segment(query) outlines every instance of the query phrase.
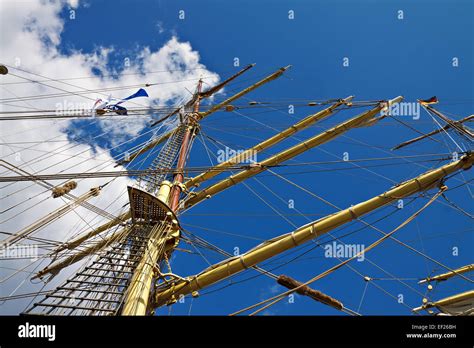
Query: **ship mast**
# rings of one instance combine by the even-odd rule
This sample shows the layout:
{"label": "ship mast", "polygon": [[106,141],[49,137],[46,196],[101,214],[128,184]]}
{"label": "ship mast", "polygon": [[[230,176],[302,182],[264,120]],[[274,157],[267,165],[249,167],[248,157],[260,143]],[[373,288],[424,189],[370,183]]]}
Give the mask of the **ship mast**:
{"label": "ship mast", "polygon": [[182,184],[184,180],[183,172],[190,149],[190,144],[192,139],[198,130],[198,117],[199,113],[202,88],[202,80],[199,80],[196,93],[193,99],[195,99],[193,110],[193,115],[186,118],[186,131],[182,142],[177,165],[176,168],[178,172],[176,174],[174,178],[173,187],[170,194],[170,208],[177,213],[180,195],[182,191]]}
{"label": "ship mast", "polygon": [[[263,85],[281,76],[289,67],[284,67],[215,105],[205,112],[199,111],[202,99],[210,97],[234,79],[255,65],[251,64],[219,84],[205,91],[201,90],[204,81],[200,80],[190,101],[166,117],[174,116],[179,113],[180,124],[174,129],[135,152],[124,162],[128,162],[166,141],[149,166],[150,171],[138,178],[136,184],[128,187],[130,210],[102,225],[67,242],[56,249],[55,254],[60,257],[47,267],[37,273],[35,277],[41,278],[48,274],[55,275],[62,269],[94,253],[99,255],[92,262],[27,310],[26,314],[108,315],[112,314],[133,315],[149,315],[153,309],[149,301],[153,296],[155,284],[166,283],[182,278],[172,273],[169,259],[181,238],[178,216],[181,195],[185,191],[184,180],[184,171],[195,136],[199,130],[199,121],[228,105],[233,101]],[[84,242],[107,231],[109,235],[90,246],[84,246]],[[151,174],[158,169],[170,169],[175,165],[172,177],[167,171]],[[81,246],[81,251],[71,255],[68,251]]]}
{"label": "ship mast", "polygon": [[[184,118],[184,123],[179,126],[184,128],[179,154],[176,166],[176,173],[171,184],[165,181],[161,182],[159,196],[171,211],[167,212],[168,216],[176,216],[180,208],[180,197],[185,188],[184,183],[184,170],[191,148],[193,139],[199,130],[199,121],[211,114],[221,109],[235,100],[266,83],[280,76],[289,66],[280,69],[271,75],[214,106],[209,110],[203,113],[199,112],[202,98],[211,96],[222,88],[229,82],[254,66],[250,65],[220,84],[202,93],[202,80],[199,80],[196,91],[191,100],[192,104],[188,103],[185,107],[192,108],[192,112],[187,113]],[[167,228],[168,232],[164,233],[158,228],[154,228],[142,259],[132,277],[122,313],[124,315],[145,315],[149,309],[149,301],[153,279],[157,278],[166,278],[155,265],[164,259],[167,261],[180,240],[179,222],[175,218]],[[178,276],[169,273],[174,281]]]}
{"label": "ship mast", "polygon": [[[141,261],[134,273],[129,288],[128,295],[125,299],[122,315],[143,315],[147,314],[148,307],[148,302],[153,283],[153,279],[156,278],[156,273],[161,271],[157,269],[156,264],[163,258],[167,259],[177,245],[179,240],[179,232],[177,220],[173,220],[168,227],[168,233],[163,233],[160,228],[154,228],[149,242],[145,250]],[[192,113],[187,114],[181,127],[185,128],[180,147],[180,149],[176,166],[176,173],[173,179],[173,183],[163,182],[161,183],[159,196],[163,202],[168,204],[171,211],[167,213],[178,213],[179,201],[182,190],[182,185],[184,178],[183,173],[192,144],[192,141],[198,129],[197,117],[200,105],[202,86],[202,80],[199,80],[196,91],[193,97]],[[166,245],[171,238],[173,242]]]}

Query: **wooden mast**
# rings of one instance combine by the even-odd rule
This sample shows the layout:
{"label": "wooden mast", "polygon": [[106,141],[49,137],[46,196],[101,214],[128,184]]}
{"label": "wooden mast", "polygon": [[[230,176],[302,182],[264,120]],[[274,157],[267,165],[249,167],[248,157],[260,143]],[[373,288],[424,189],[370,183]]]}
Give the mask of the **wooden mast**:
{"label": "wooden mast", "polygon": [[[123,305],[122,315],[148,315],[150,309],[149,301],[154,279],[162,277],[157,263],[170,255],[179,242],[180,236],[180,230],[178,221],[166,218],[151,227],[149,238],[141,260],[132,276]],[[206,113],[200,113],[199,109],[201,99],[209,96],[221,89],[223,85],[234,78],[230,78],[202,95],[202,80],[199,81],[196,91],[192,99],[193,112],[186,115],[182,126],[186,127],[181,143],[176,167],[177,171],[172,184],[164,180],[161,184],[158,199],[169,209],[167,217],[174,216],[179,209],[179,201],[183,188],[184,174],[183,172],[193,139],[198,129],[198,122],[210,114],[219,110],[235,100],[266,83],[280,76],[288,67],[281,69],[211,108]],[[252,66],[247,66],[244,71],[248,70]]]}
{"label": "wooden mast", "polygon": [[198,125],[195,116],[199,115],[199,112],[202,88],[202,80],[199,80],[195,97],[195,102],[193,108],[193,116],[187,117],[186,122],[186,126],[187,128],[182,142],[177,165],[176,167],[178,171],[174,178],[173,187],[171,190],[170,199],[170,206],[172,210],[176,212],[178,209],[180,195],[182,192],[182,184],[184,180],[184,175],[183,171],[185,166],[191,142],[196,133]]}
{"label": "wooden mast", "polygon": [[[157,265],[167,255],[171,254],[179,242],[180,234],[178,220],[173,220],[172,222],[164,220],[157,223],[152,227],[150,234],[150,238],[145,249],[141,260],[133,274],[124,304],[122,315],[144,315],[148,314],[149,309],[149,300],[153,285],[153,279],[160,276],[160,271]],[[166,181],[162,181],[157,198],[170,208],[169,216],[178,210],[180,195],[182,191],[181,186],[184,179],[183,172],[192,143],[192,138],[195,136],[198,125],[195,117],[198,113],[201,98],[202,80],[199,80],[196,91],[192,99],[194,102],[192,115],[188,113],[180,126],[186,127],[181,143],[176,166],[177,172],[174,177],[174,182],[170,183]]]}

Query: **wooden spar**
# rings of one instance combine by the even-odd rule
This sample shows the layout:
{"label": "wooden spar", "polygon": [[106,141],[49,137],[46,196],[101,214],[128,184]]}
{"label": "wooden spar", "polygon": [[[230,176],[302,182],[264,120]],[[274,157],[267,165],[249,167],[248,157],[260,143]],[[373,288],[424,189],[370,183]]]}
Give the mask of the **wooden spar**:
{"label": "wooden spar", "polygon": [[428,302],[425,304],[419,307],[413,309],[414,313],[425,309],[436,307],[441,307],[446,306],[453,305],[460,302],[466,301],[472,299],[474,299],[474,290],[470,290],[462,293],[451,296],[434,302]]}
{"label": "wooden spar", "polygon": [[124,222],[130,218],[131,214],[130,210],[122,214],[116,218],[116,219],[103,224],[96,228],[77,237],[72,240],[65,243],[59,246],[55,251],[56,253],[65,249],[70,249],[70,250],[75,248],[79,245],[86,240],[95,236],[115,226]]}
{"label": "wooden spar", "polygon": [[[380,119],[373,117],[386,107],[386,103],[380,103],[378,106],[317,135],[290,148],[270,157],[265,160],[246,170],[241,171],[194,194],[184,202],[185,208],[190,207],[222,191],[264,171],[270,166],[276,165],[282,162],[292,158],[312,148],[325,143],[344,133],[352,128],[366,125],[368,122],[371,126],[374,120]],[[402,97],[400,96],[388,102],[391,104],[401,102]]]}
{"label": "wooden spar", "polygon": [[[255,66],[255,64],[250,64],[235,74],[228,78],[224,81],[213,87],[204,92],[200,92],[199,94],[195,94],[191,100],[185,104],[185,108],[193,106],[198,98],[207,98],[211,96],[217,92],[221,89],[226,85],[244,73]],[[180,109],[178,108],[169,114],[151,124],[150,127],[152,127],[159,123],[160,123],[178,113]]]}
{"label": "wooden spar", "polygon": [[429,105],[425,105],[424,107],[436,115],[449,125],[460,133],[466,136],[471,140],[473,140],[474,138],[474,133],[469,128],[458,122],[456,122],[450,119]]}
{"label": "wooden spar", "polygon": [[[34,175],[4,160],[0,160],[0,165],[20,175],[17,179],[25,179],[34,181],[41,186],[49,190],[54,186],[44,180],[38,175]],[[81,206],[97,214],[109,219],[117,218],[115,216],[85,201],[80,203]],[[67,192],[63,197],[73,201],[78,199],[78,197]],[[58,177],[58,174],[53,175],[54,179]]]}
{"label": "wooden spar", "polygon": [[156,307],[168,303],[173,296],[185,295],[206,287],[238,273],[284,252],[318,237],[338,227],[399,199],[403,198],[418,192],[426,191],[441,182],[446,176],[459,170],[471,168],[474,162],[474,153],[468,153],[458,160],[422,174],[413,179],[404,182],[379,195],[368,200],[312,222],[290,233],[285,234],[267,241],[239,256],[230,258],[212,266],[198,274],[177,282],[170,288],[157,292],[155,299]]}
{"label": "wooden spar", "polygon": [[[406,146],[437,134],[452,128],[452,125],[449,123],[447,124],[441,128],[430,132],[421,136],[412,139],[404,142],[394,147],[392,150],[396,150]],[[455,123],[461,124],[465,122],[472,121],[470,120],[474,119],[474,115],[471,115],[458,121],[452,121]]]}
{"label": "wooden spar", "polygon": [[257,64],[253,63],[248,65],[244,68],[235,74],[224,81],[218,84],[203,92],[201,92],[197,95],[201,98],[207,98],[211,96],[220,90],[226,85],[230,82],[244,73],[255,66]]}
{"label": "wooden spar", "polygon": [[127,229],[121,229],[110,236],[101,240],[93,245],[87,248],[56,262],[49,265],[37,273],[32,279],[40,278],[49,273],[54,275],[64,268],[69,266],[92,254],[92,253],[97,252],[103,248],[104,246],[109,245],[115,241],[126,232]]}
{"label": "wooden spar", "polygon": [[170,137],[173,132],[174,131],[170,131],[157,138],[150,141],[143,147],[133,152],[120,161],[118,161],[116,166],[131,162],[132,161],[137,157],[142,154],[145,153],[151,149],[162,143]]}
{"label": "wooden spar", "polygon": [[[269,82],[281,76],[285,70],[289,69],[289,65],[288,67],[282,68],[261,80],[232,96],[223,102],[214,106],[209,110],[203,113],[199,113],[199,120],[204,118],[224,107],[233,101],[252,91]],[[122,164],[130,162],[138,156],[148,151],[156,146],[160,144],[169,138],[173,131],[171,131],[158,138],[149,142],[146,146],[132,153],[124,159],[119,162],[119,164]]]}
{"label": "wooden spar", "polygon": [[18,242],[36,231],[41,228],[60,218],[68,213],[73,209],[81,204],[91,198],[99,195],[101,188],[97,186],[96,188],[92,188],[72,202],[68,203],[44,216],[15,234],[6,239],[1,241],[0,247],[13,244]]}
{"label": "wooden spar", "polygon": [[285,71],[291,67],[289,64],[288,66],[280,68],[280,69],[268,76],[254,84],[248,87],[218,104],[214,106],[207,111],[199,113],[199,120],[200,120],[219,110],[228,105],[235,100],[241,97],[259,87],[281,76]]}
{"label": "wooden spar", "polygon": [[293,289],[299,287],[296,291],[300,295],[307,296],[317,301],[339,310],[343,310],[344,306],[341,302],[319,291],[313,289],[306,285],[300,286],[304,283],[297,281],[292,278],[285,275],[280,275],[277,280],[278,284],[279,284],[289,289]]}
{"label": "wooden spar", "polygon": [[454,270],[431,277],[426,278],[418,282],[420,284],[433,281],[443,281],[453,277],[459,274],[468,273],[466,272],[474,271],[474,264],[470,264]]}
{"label": "wooden spar", "polygon": [[185,182],[185,187],[189,189],[189,188],[197,186],[201,183],[214,177],[220,173],[219,169],[223,169],[230,166],[240,163],[245,160],[248,156],[262,151],[286,139],[297,132],[305,129],[331,115],[336,108],[349,102],[353,99],[353,95],[346,98],[341,100],[340,100],[329,107],[314,114],[310,115],[293,125],[281,132],[267,139],[235,156],[232,157],[226,161],[220,163],[209,170]]}

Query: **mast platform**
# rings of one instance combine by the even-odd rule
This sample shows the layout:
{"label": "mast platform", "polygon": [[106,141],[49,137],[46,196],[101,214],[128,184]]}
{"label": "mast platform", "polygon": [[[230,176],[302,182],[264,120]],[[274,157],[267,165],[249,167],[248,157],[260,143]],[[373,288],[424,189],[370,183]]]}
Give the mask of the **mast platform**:
{"label": "mast platform", "polygon": [[168,205],[158,198],[148,192],[135,187],[127,186],[128,191],[132,223],[152,225],[159,222],[168,220],[170,222],[178,220],[174,212]]}

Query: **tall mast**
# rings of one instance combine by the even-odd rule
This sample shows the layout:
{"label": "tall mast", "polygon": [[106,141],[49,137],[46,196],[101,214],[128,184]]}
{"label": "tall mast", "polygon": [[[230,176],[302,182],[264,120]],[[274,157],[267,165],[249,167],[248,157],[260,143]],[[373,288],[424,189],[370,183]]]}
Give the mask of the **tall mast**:
{"label": "tall mast", "polygon": [[63,268],[93,253],[98,253],[98,257],[86,267],[77,272],[68,280],[30,308],[26,313],[51,314],[83,314],[92,315],[97,314],[145,315],[150,313],[149,300],[154,288],[155,281],[164,281],[171,273],[162,271],[159,267],[171,266],[166,261],[180,240],[180,228],[175,212],[178,208],[181,190],[180,186],[184,180],[183,172],[195,132],[198,126],[195,119],[198,112],[202,89],[202,82],[200,79],[193,98],[192,109],[186,109],[187,113],[178,127],[172,131],[166,143],[151,163],[151,168],[170,168],[176,161],[176,173],[171,182],[166,180],[167,173],[141,177],[134,187],[128,186],[130,205],[130,211],[90,232],[75,239],[57,250],[71,249],[80,245],[86,240],[110,229],[125,219],[130,219],[125,229],[119,229],[97,243],[63,259],[57,261],[39,272],[35,277],[41,277],[48,273],[54,275]]}
{"label": "tall mast", "polygon": [[[204,93],[202,93],[202,79],[199,82],[192,100],[192,113],[185,109],[184,122],[178,127],[184,127],[184,133],[182,137],[173,183],[166,181],[161,182],[158,197],[160,201],[165,205],[161,207],[163,213],[157,214],[162,217],[164,213],[173,220],[159,218],[156,225],[152,229],[141,260],[133,274],[122,311],[122,315],[144,315],[149,313],[150,308],[149,301],[154,279],[166,281],[166,276],[177,277],[169,271],[165,276],[157,263],[167,260],[178,244],[180,239],[180,229],[176,214],[180,207],[180,196],[184,187],[184,170],[192,144],[193,139],[199,127],[199,121],[229,104],[233,101],[266,83],[280,76],[289,67],[285,67],[216,105],[204,113],[200,113],[200,103],[202,98],[210,96],[243,72],[253,67],[248,65],[244,70]],[[140,206],[147,206],[143,202],[147,201],[147,197],[138,192],[136,196]],[[160,202],[155,202],[151,199],[150,205],[160,206]],[[137,204],[136,198],[132,204],[132,197],[131,204],[133,211],[133,204]],[[185,107],[191,107],[188,103]]]}
{"label": "tall mast", "polygon": [[[184,168],[186,164],[194,136],[198,128],[196,117],[199,113],[202,85],[202,80],[199,80],[193,99],[192,112],[184,110],[186,114],[182,116],[182,123],[178,127],[177,132],[184,130],[180,143],[175,175],[172,183],[165,180],[160,183],[157,199],[164,205],[160,207],[163,211],[158,218],[150,233],[150,237],[143,253],[141,260],[133,274],[122,311],[122,315],[145,315],[150,313],[149,299],[153,289],[154,279],[166,279],[159,265],[162,260],[167,260],[179,242],[180,234],[178,221],[176,216],[179,206],[179,200],[182,190],[181,186],[184,179]],[[151,204],[153,205],[153,200],[150,196]],[[168,218],[163,217],[164,212]],[[158,206],[160,202],[154,202]],[[143,194],[137,193],[144,198]]]}
{"label": "tall mast", "polygon": [[193,115],[186,118],[186,131],[182,142],[180,151],[178,161],[176,166],[177,172],[174,179],[173,187],[170,194],[170,206],[172,210],[176,212],[178,209],[180,195],[182,191],[181,185],[184,180],[184,176],[183,172],[187,159],[188,154],[190,149],[190,145],[191,141],[194,136],[198,126],[196,117],[199,113],[200,104],[202,87],[202,80],[199,80],[196,92],[194,97],[195,101],[193,107]]}

